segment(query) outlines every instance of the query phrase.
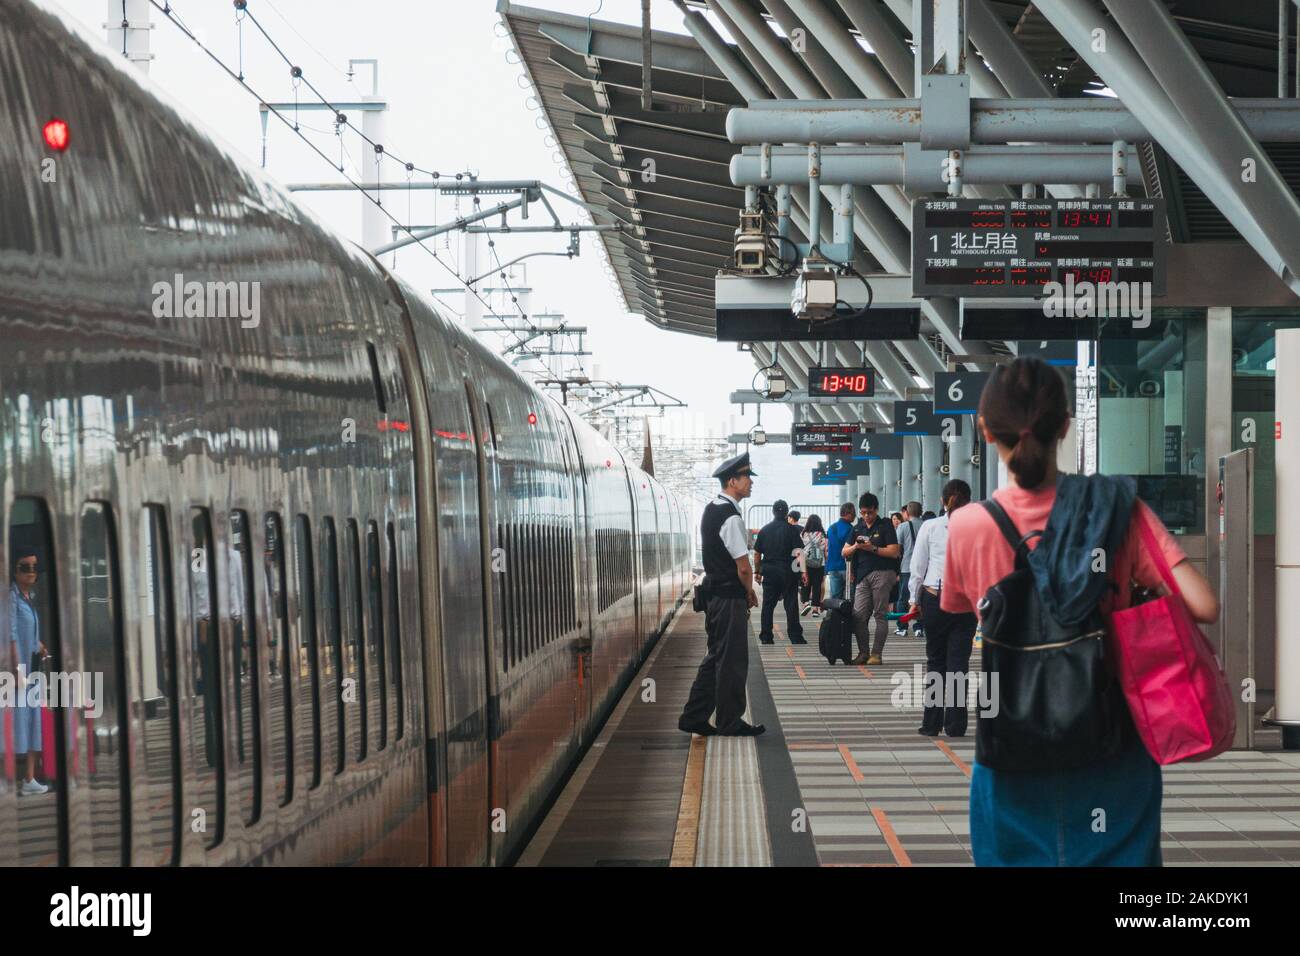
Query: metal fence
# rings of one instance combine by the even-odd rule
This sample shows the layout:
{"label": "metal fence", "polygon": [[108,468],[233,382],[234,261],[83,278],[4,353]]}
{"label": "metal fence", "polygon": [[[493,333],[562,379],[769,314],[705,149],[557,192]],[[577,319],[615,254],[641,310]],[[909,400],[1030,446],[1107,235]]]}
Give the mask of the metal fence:
{"label": "metal fence", "polygon": [[[824,528],[828,530],[833,523],[839,519],[840,504],[806,504],[792,503],[789,510],[800,512],[800,524],[805,524],[808,516],[815,513],[821,518]],[[747,528],[756,531],[773,519],[772,502],[750,504],[745,513],[745,523]]]}

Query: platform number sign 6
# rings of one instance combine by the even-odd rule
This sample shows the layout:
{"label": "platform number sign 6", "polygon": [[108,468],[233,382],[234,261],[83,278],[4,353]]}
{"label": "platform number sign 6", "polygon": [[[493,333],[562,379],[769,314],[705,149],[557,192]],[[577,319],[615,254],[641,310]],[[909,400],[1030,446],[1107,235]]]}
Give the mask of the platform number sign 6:
{"label": "platform number sign 6", "polygon": [[977,411],[981,395],[990,373],[980,372],[959,371],[937,373],[935,377],[935,393],[934,410],[936,414],[972,414]]}

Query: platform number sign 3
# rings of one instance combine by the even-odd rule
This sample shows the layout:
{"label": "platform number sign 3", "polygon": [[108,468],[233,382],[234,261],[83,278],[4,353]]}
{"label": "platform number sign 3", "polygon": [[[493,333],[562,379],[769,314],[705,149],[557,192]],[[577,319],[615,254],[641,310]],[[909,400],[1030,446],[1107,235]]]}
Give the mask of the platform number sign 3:
{"label": "platform number sign 3", "polygon": [[935,377],[935,390],[934,411],[938,414],[948,413],[959,414],[975,414],[978,410],[979,402],[983,389],[991,373],[959,371],[937,373]]}

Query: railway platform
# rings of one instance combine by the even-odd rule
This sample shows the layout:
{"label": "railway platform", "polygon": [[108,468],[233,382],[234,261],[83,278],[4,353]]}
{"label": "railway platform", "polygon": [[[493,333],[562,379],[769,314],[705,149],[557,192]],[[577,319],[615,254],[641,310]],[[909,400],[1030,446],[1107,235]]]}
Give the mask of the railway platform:
{"label": "railway platform", "polygon": [[[686,737],[675,725],[705,646],[703,616],[690,611],[688,602],[678,612],[517,863],[524,866],[972,866],[967,807],[976,720],[965,738],[919,736],[920,707],[898,689],[924,667],[923,640],[891,635],[881,667],[830,666],[817,652],[814,625],[804,618],[810,644],[792,647],[778,628],[774,646],[757,643],[757,615],[751,615],[748,720],[765,724],[768,732],[759,738]],[[1234,750],[1206,762],[1165,767],[1161,854],[1166,867],[1300,866],[1300,753],[1282,751],[1278,731],[1262,728],[1253,750]]]}

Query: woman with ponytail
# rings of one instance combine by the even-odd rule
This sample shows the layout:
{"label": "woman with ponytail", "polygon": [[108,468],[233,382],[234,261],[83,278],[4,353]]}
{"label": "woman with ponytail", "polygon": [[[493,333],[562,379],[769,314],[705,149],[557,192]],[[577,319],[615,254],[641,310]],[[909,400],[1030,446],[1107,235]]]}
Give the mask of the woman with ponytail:
{"label": "woman with ponytail", "polygon": [[[1068,432],[1070,416],[1064,380],[1058,371],[1037,358],[1021,358],[994,371],[981,397],[977,427],[1005,464],[1011,481],[992,496],[1022,535],[1041,528],[1056,532],[1056,539],[1089,533],[1116,546],[1106,550],[1108,573],[1100,578],[1079,565],[1079,548],[1051,552],[1050,579],[1035,585],[1052,609],[1102,611],[1127,606],[1132,584],[1162,589],[1159,567],[1142,544],[1138,521],[1147,522],[1194,618],[1206,623],[1216,620],[1219,606],[1213,591],[1154,513],[1134,495],[1131,480],[1099,476],[1058,476],[1057,448]],[[971,839],[976,865],[1091,866],[1160,865],[1161,772],[1128,723],[1126,742],[1114,758],[1074,769],[997,770],[975,761],[971,784]],[[941,598],[941,610],[951,613],[979,612],[983,596],[1014,569],[1014,553],[986,507],[964,507],[951,514]],[[1037,537],[1029,546],[1055,547],[1047,537]]]}

